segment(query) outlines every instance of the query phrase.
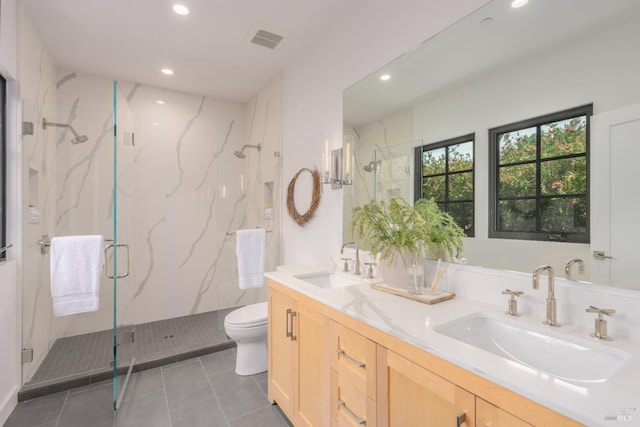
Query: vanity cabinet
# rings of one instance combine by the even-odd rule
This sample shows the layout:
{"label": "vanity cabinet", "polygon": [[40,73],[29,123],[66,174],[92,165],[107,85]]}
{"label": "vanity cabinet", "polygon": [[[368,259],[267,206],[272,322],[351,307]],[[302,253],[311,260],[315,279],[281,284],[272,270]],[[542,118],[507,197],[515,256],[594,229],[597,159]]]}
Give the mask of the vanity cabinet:
{"label": "vanity cabinet", "polygon": [[379,348],[378,391],[378,418],[380,426],[397,427],[419,426],[424,427],[457,426],[475,427],[475,396],[469,392],[397,354],[384,348]]}
{"label": "vanity cabinet", "polygon": [[327,318],[319,313],[310,305],[277,291],[270,287],[268,296],[269,314],[268,345],[269,349],[268,376],[269,385],[268,394],[270,402],[277,402],[281,409],[296,426],[330,426],[329,399],[330,364],[327,351],[329,322]]}
{"label": "vanity cabinet", "polygon": [[581,424],[471,372],[408,343],[369,324],[336,310],[273,280],[269,280],[269,348],[268,397],[271,402],[277,403],[295,426],[396,427],[460,426],[469,427],[581,426]]}

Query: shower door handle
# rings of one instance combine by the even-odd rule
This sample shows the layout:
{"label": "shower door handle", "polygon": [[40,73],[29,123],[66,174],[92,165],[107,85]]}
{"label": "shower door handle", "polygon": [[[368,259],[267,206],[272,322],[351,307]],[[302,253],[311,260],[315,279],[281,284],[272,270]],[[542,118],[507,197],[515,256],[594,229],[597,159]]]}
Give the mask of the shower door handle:
{"label": "shower door handle", "polygon": [[[107,277],[111,279],[114,278],[118,278],[118,279],[127,277],[130,273],[130,248],[128,244],[109,244],[104,248],[105,254],[105,273]],[[127,250],[127,266],[126,273],[122,275],[118,275],[114,270],[113,276],[109,272],[109,261],[108,250],[115,247],[117,251],[117,247],[125,247]]]}

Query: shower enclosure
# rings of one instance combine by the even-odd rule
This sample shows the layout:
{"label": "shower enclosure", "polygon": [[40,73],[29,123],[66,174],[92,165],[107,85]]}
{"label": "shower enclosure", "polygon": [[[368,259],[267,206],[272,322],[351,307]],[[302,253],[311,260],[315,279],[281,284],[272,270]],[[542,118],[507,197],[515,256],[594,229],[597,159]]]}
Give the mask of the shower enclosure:
{"label": "shower enclosure", "polygon": [[[25,386],[49,383],[53,380],[78,381],[83,374],[90,374],[89,381],[103,380],[111,377],[113,381],[113,406],[117,407],[119,386],[117,374],[127,370],[134,360],[130,345],[134,334],[132,326],[136,309],[129,280],[130,256],[128,244],[133,232],[131,199],[133,195],[132,174],[133,154],[130,140],[133,134],[133,115],[117,82],[100,79],[76,79],[71,74],[67,80],[59,80],[56,103],[33,99],[23,99],[23,119],[32,124],[33,136],[23,138],[23,200],[28,202],[27,223],[23,228],[23,352],[23,382]],[[101,279],[99,309],[94,312],[58,317],[52,314],[49,277],[50,239],[60,235],[104,235],[105,243],[105,268]],[[69,338],[91,333],[90,342]],[[91,97],[78,97],[71,94],[89,90]],[[99,133],[92,132],[90,137],[82,132],[99,128]],[[44,362],[51,349],[53,357]]]}
{"label": "shower enclosure", "polygon": [[[34,54],[33,64],[22,69],[41,73],[23,78],[22,120],[32,124],[33,133],[22,136],[22,197],[24,209],[22,233],[22,290],[23,386],[18,399],[34,397],[45,387],[76,386],[114,378],[114,404],[124,384],[126,372],[135,359],[135,370],[178,361],[234,345],[224,334],[223,316],[234,307],[266,300],[266,288],[242,290],[238,287],[235,251],[235,230],[242,228],[262,227],[273,232],[267,233],[266,269],[274,269],[279,260],[280,188],[280,81],[246,104],[242,104],[94,76],[39,64],[43,57]],[[45,242],[56,236],[100,234],[107,240],[107,274],[102,275],[99,311],[62,317],[53,317],[49,278],[49,255]]]}

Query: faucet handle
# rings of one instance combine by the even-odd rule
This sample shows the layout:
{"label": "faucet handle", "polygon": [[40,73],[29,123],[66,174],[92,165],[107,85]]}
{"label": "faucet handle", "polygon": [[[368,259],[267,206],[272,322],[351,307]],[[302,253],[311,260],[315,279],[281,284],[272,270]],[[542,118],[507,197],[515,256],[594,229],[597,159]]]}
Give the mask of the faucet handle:
{"label": "faucet handle", "polygon": [[608,341],[613,339],[607,335],[607,322],[602,316],[604,315],[611,316],[617,311],[614,309],[601,309],[595,306],[591,306],[586,309],[586,312],[595,313],[599,314],[594,323],[595,328],[595,332],[589,335],[595,338]]}
{"label": "faucet handle", "polygon": [[352,259],[352,258],[345,257],[340,259],[344,262],[343,268],[343,272],[348,272],[350,271],[349,266],[349,261],[353,260]]}
{"label": "faucet handle", "polygon": [[374,266],[377,266],[377,263],[373,262],[367,262],[363,263],[367,266],[368,266],[368,271],[367,278],[372,279],[374,278],[373,269]]}
{"label": "faucet handle", "polygon": [[524,294],[524,292],[520,291],[511,291],[510,289],[506,289],[501,293],[504,295],[510,295],[508,311],[506,313],[507,315],[512,316],[521,316],[518,312],[517,306],[517,302],[516,298]]}
{"label": "faucet handle", "polygon": [[602,319],[602,315],[605,314],[603,315],[611,316],[616,313],[616,309],[601,309],[597,307],[593,306],[589,306],[586,310],[586,312],[594,313],[598,313],[598,318]]}

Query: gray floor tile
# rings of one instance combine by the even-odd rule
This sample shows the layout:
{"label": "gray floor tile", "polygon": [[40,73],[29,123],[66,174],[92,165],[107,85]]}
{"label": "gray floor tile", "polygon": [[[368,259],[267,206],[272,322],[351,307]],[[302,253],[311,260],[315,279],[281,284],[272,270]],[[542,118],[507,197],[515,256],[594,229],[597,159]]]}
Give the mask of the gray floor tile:
{"label": "gray floor tile", "polygon": [[83,426],[100,427],[112,427],[114,414],[113,407],[113,392],[112,385],[108,382],[97,385],[83,387],[70,392],[62,411],[58,427],[79,427]]}
{"label": "gray floor tile", "polygon": [[213,353],[200,357],[200,359],[207,375],[212,375],[219,372],[235,369],[236,354],[233,348]]}
{"label": "gray floor tile", "polygon": [[123,401],[115,416],[115,427],[171,427],[170,417],[164,392],[161,388],[161,390],[146,394],[145,396]]}
{"label": "gray floor tile", "polygon": [[214,397],[213,391],[202,366],[199,359],[194,359],[181,363],[161,368],[163,376],[169,410],[174,411],[180,408],[198,403]]}
{"label": "gray floor tile", "polygon": [[253,412],[234,420],[230,423],[230,427],[288,427],[289,425],[280,415],[278,411],[273,406],[266,406],[268,407],[261,408]]}
{"label": "gray floor tile", "polygon": [[228,423],[221,407],[216,399],[212,398],[171,412],[172,427],[228,427]]}
{"label": "gray floor tile", "polygon": [[267,398],[251,376],[242,376],[236,375],[234,371],[225,371],[213,375],[209,377],[218,398],[225,414],[230,421],[237,419],[262,407],[269,406]]}
{"label": "gray floor tile", "polygon": [[252,376],[253,378],[256,382],[265,395],[266,397],[268,394],[268,375],[267,371],[262,373],[258,374]]}
{"label": "gray floor tile", "polygon": [[[137,399],[153,392],[160,391],[164,391],[164,387],[162,374],[159,368],[133,373],[131,376],[127,385],[123,398],[123,400]],[[124,376],[119,379],[122,388],[125,378]]]}
{"label": "gray floor tile", "polygon": [[58,393],[22,402],[17,405],[5,424],[4,427],[33,427],[42,425],[51,422],[57,422],[61,412],[68,392],[64,392]]}

